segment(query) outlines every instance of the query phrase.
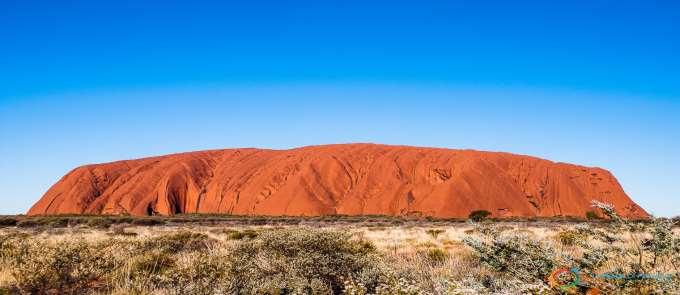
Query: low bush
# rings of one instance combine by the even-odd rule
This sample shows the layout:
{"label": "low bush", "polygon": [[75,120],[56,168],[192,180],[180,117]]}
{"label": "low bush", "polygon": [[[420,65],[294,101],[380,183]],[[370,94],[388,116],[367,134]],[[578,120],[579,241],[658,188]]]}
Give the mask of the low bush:
{"label": "low bush", "polygon": [[590,220],[594,220],[601,219],[600,215],[595,211],[594,210],[590,210],[586,212],[586,219]]}
{"label": "low bush", "polygon": [[27,219],[25,220],[21,220],[16,223],[16,226],[22,228],[27,228],[36,227],[40,225],[42,225],[41,224],[33,220]]}
{"label": "low bush", "polygon": [[5,234],[0,234],[0,263],[7,263],[8,260],[12,260],[18,253],[17,250],[17,244],[21,241],[26,239],[30,236],[25,233],[9,233]]}
{"label": "low bush", "polygon": [[97,247],[87,244],[83,239],[53,244],[31,241],[22,241],[15,245],[11,273],[15,280],[13,288],[22,293],[35,294],[75,294],[82,293],[86,290],[92,290],[100,287],[103,279],[114,265],[110,255],[100,252]]}
{"label": "low bush", "polygon": [[491,212],[484,210],[475,210],[470,213],[468,217],[472,220],[476,222],[479,222],[485,219],[492,214],[491,213]]}
{"label": "low bush", "polygon": [[110,227],[111,225],[115,223],[115,221],[109,218],[103,217],[92,217],[94,218],[90,218],[86,219],[86,224],[88,227],[95,228],[105,229]]}
{"label": "low bush", "polygon": [[[618,216],[611,205],[593,202],[595,207],[599,209],[609,222],[596,226],[581,224],[570,230],[563,231],[557,234],[556,239],[561,244],[578,248],[567,251],[558,252],[549,241],[539,241],[529,236],[515,235],[503,235],[491,228],[491,232],[476,238],[467,237],[464,242],[472,248],[478,260],[504,278],[503,282],[527,283],[543,288],[550,287],[555,292],[573,294],[598,292],[608,294],[668,294],[680,292],[680,277],[677,273],[680,257],[680,239],[673,232],[671,221],[659,218],[654,218],[648,221],[626,220]],[[572,284],[565,284],[560,281],[566,278],[553,278],[554,271],[565,268],[578,270],[579,282],[574,281],[576,276],[571,276]]]}
{"label": "low bush", "polygon": [[238,244],[229,257],[228,275],[231,279],[231,293],[262,294],[286,294],[290,293],[315,294],[341,293],[344,281],[351,278],[362,278],[362,283],[372,289],[376,287],[378,275],[368,275],[377,263],[374,246],[368,242],[353,240],[349,234],[334,231],[316,230],[280,230],[264,232],[255,239]]}
{"label": "low bush", "polygon": [[12,217],[0,217],[0,227],[8,227],[15,226],[18,222],[16,218]]}
{"label": "low bush", "polygon": [[130,232],[126,231],[127,226],[124,224],[114,224],[109,227],[111,231],[110,233],[111,235],[126,236],[136,236],[137,234],[133,232]]}
{"label": "low bush", "polygon": [[584,235],[580,232],[576,230],[564,230],[566,231],[562,231],[557,235],[557,239],[562,245],[569,246],[580,245],[584,244],[586,237],[585,235]]}
{"label": "low bush", "polygon": [[164,273],[175,265],[175,260],[170,253],[161,249],[155,249],[140,254],[133,257],[128,261],[129,265],[130,274],[132,277],[147,278],[153,275]]}
{"label": "low bush", "polygon": [[441,263],[445,261],[449,258],[449,253],[446,251],[442,249],[438,248],[432,248],[427,251],[426,255],[429,261],[433,262],[434,263]]}
{"label": "low bush", "polygon": [[257,232],[253,230],[249,230],[239,231],[234,230],[228,233],[227,234],[228,238],[232,240],[252,239],[258,236]]}
{"label": "low bush", "polygon": [[429,229],[425,231],[427,232],[426,233],[432,237],[433,239],[437,239],[437,238],[440,234],[445,232],[445,230],[439,229]]}
{"label": "low bush", "polygon": [[69,217],[53,216],[46,216],[44,217],[39,217],[27,218],[19,220],[16,224],[17,227],[28,228],[34,227],[55,228],[63,228],[69,226]]}
{"label": "low bush", "polygon": [[548,246],[544,244],[525,237],[512,235],[508,237],[500,236],[496,236],[489,242],[468,237],[464,241],[466,244],[474,249],[477,256],[480,261],[494,270],[510,277],[531,283],[538,282],[542,282],[546,275],[550,273],[557,265],[561,265],[557,261],[557,256],[554,250]]}
{"label": "low bush", "polygon": [[136,218],[131,221],[132,226],[133,225],[140,226],[154,226],[166,224],[164,220],[159,218]]}
{"label": "low bush", "polygon": [[188,260],[181,264],[168,275],[167,283],[170,294],[189,294],[200,295],[221,294],[228,289],[227,267],[225,259],[215,259],[215,256],[207,253],[197,253]]}

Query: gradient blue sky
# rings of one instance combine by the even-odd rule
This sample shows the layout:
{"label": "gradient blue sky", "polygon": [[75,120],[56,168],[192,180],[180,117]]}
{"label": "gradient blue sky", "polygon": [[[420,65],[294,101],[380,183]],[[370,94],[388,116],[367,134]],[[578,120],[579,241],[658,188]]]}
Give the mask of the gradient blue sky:
{"label": "gradient blue sky", "polygon": [[367,142],[505,151],[606,168],[613,172],[633,199],[655,215],[680,215],[680,52],[680,1],[642,1],[504,1],[190,1],[40,1],[0,1],[0,208],[0,214],[24,212],[51,184],[77,165],[191,150],[233,147],[285,148],[322,143]]}

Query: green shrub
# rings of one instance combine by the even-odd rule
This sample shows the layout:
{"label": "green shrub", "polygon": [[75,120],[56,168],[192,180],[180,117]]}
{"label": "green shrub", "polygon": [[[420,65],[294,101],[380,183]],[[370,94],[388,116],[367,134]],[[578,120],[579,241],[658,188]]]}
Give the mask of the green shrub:
{"label": "green shrub", "polygon": [[28,219],[23,219],[25,220],[21,220],[16,223],[16,226],[22,228],[30,228],[35,227],[40,225],[39,223],[34,220]]}
{"label": "green shrub", "polygon": [[234,240],[251,239],[255,238],[259,234],[255,231],[253,230],[235,231],[236,230],[232,231],[227,234],[229,239]]}
{"label": "green shrub", "polygon": [[198,295],[221,294],[228,288],[227,267],[225,259],[217,259],[212,254],[202,253],[197,253],[191,260],[175,268],[168,276],[168,289],[170,294],[191,294]]}
{"label": "green shrub", "polygon": [[482,263],[503,274],[529,283],[540,282],[559,264],[556,259],[556,255],[553,249],[541,243],[520,235],[512,235],[508,237],[502,237],[497,235],[493,235],[493,239],[489,242],[482,240],[466,237],[463,241],[474,250],[477,257]]}
{"label": "green shrub", "polygon": [[[593,201],[593,206],[599,209],[611,222],[607,223],[606,227],[593,230],[593,237],[603,242],[604,246],[598,249],[586,249],[586,253],[593,252],[595,258],[601,264],[615,265],[622,275],[635,277],[643,273],[669,273],[668,263],[676,270],[680,257],[679,245],[680,241],[673,232],[672,221],[662,218],[652,218],[643,222],[625,219],[618,215],[614,209],[614,205]],[[630,293],[641,294],[668,294],[680,292],[680,277],[676,273],[667,279],[631,279],[608,281],[605,285],[614,293],[626,294]],[[629,244],[624,253],[617,243],[623,235],[629,236]]]}
{"label": "green shrub", "polygon": [[17,244],[21,241],[29,238],[29,235],[25,233],[8,233],[6,234],[0,234],[0,262],[6,262],[6,260],[13,259],[16,254],[17,256]]}
{"label": "green shrub", "polygon": [[113,262],[109,254],[99,252],[97,247],[93,247],[82,240],[74,240],[76,241],[60,242],[52,245],[47,243],[31,241],[23,241],[17,244],[13,257],[11,273],[15,280],[13,287],[22,293],[35,294],[78,294],[95,287],[95,283],[99,282],[113,266]]}
{"label": "green shrub", "polygon": [[117,279],[125,283],[127,293],[136,294],[144,294],[151,290],[163,288],[164,284],[167,287],[174,287],[169,285],[168,278],[175,272],[176,260],[174,255],[161,249],[155,249],[127,258],[123,269],[117,273]]}
{"label": "green shrub", "polygon": [[268,218],[262,217],[257,217],[255,218],[249,219],[248,222],[249,225],[264,225],[268,224],[269,220]]}
{"label": "green shrub", "polygon": [[449,258],[449,253],[442,249],[438,248],[432,248],[427,251],[426,255],[429,261],[436,263],[440,263],[445,261]]}
{"label": "green shrub", "polygon": [[557,234],[557,239],[562,245],[569,246],[573,246],[579,244],[583,244],[586,238],[582,233],[576,230],[566,230],[561,232]]}
{"label": "green shrub", "polygon": [[105,217],[93,217],[95,218],[91,218],[87,219],[86,223],[88,227],[95,228],[105,229],[110,227],[114,222],[113,220]]}
{"label": "green shrub", "polygon": [[481,221],[485,219],[492,214],[491,213],[491,212],[484,210],[475,210],[470,213],[468,217],[472,220],[476,222],[477,222]]}
{"label": "green shrub", "polygon": [[109,227],[111,231],[110,235],[127,236],[136,236],[137,234],[133,232],[127,232],[126,230],[127,226],[124,224],[114,224]]}
{"label": "green shrub", "polygon": [[131,221],[132,226],[133,225],[140,226],[153,226],[166,224],[164,220],[159,218],[136,218]]}
{"label": "green shrub", "polygon": [[427,232],[426,233],[432,237],[433,239],[437,239],[437,238],[440,234],[445,232],[445,230],[439,229],[429,229],[425,231]]}
{"label": "green shrub", "polygon": [[68,227],[69,225],[69,218],[67,217],[45,217],[44,220],[43,224],[48,227],[53,228],[61,228]]}
{"label": "green shrub", "polygon": [[40,217],[32,217],[19,220],[16,224],[17,227],[27,228],[36,227],[61,228],[69,226],[69,217],[53,216],[42,216]]}
{"label": "green shrub", "polygon": [[0,227],[8,227],[15,226],[17,223],[18,222],[16,218],[14,217],[0,217]]}
{"label": "green shrub", "polygon": [[[540,242],[529,237],[516,234],[505,235],[493,230],[482,238],[468,237],[463,241],[473,249],[476,258],[485,265],[496,271],[498,275],[494,280],[505,283],[514,282],[530,283],[542,288],[551,287],[555,293],[580,294],[597,289],[606,294],[673,294],[680,291],[680,278],[675,271],[680,260],[680,239],[673,233],[672,222],[666,219],[654,218],[645,222],[624,219],[617,215],[612,205],[594,201],[593,204],[610,222],[595,226],[581,223],[572,229],[558,233],[556,239],[564,245],[579,247],[573,250],[557,252],[549,243]],[[564,284],[555,283],[550,275],[555,268],[576,267],[586,280],[581,285],[564,288]],[[611,273],[616,277],[597,276]],[[599,241],[595,243],[588,243],[591,239]],[[512,287],[516,291],[520,289]]]}
{"label": "green shrub", "polygon": [[369,242],[353,240],[349,234],[333,231],[296,229],[263,232],[255,239],[238,244],[229,257],[228,275],[232,283],[230,293],[247,294],[261,293],[272,294],[285,294],[292,293],[317,294],[340,293],[345,279],[362,277],[366,286],[375,286],[377,275],[366,275],[377,263],[374,246]]}
{"label": "green shrub", "polygon": [[151,275],[162,273],[166,271],[175,265],[175,261],[171,254],[160,249],[156,249],[145,252],[133,257],[129,262],[131,276],[135,277],[146,278]]}
{"label": "green shrub", "polygon": [[585,215],[588,220],[594,220],[601,219],[600,215],[595,211],[593,210],[589,210],[591,211],[587,211]]}

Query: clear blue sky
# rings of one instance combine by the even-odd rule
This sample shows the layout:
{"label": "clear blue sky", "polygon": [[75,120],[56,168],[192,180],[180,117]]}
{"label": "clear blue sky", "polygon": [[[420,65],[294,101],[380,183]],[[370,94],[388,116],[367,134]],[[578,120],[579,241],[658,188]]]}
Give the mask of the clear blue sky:
{"label": "clear blue sky", "polygon": [[311,144],[365,142],[505,151],[606,168],[613,172],[633,199],[656,215],[680,215],[680,2],[672,1],[536,1],[112,1],[0,1],[0,214],[24,212],[51,184],[77,165],[191,150],[236,147],[286,148]]}

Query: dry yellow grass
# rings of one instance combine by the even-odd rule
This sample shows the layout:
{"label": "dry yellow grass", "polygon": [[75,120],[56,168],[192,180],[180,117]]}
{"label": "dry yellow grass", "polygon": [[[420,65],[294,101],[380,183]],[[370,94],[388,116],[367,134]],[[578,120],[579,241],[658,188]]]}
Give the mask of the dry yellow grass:
{"label": "dry yellow grass", "polygon": [[[523,239],[539,241],[546,247],[558,253],[572,257],[581,257],[585,250],[577,245],[564,244],[558,235],[566,231],[573,231],[582,226],[574,223],[533,225],[520,222],[519,223],[479,224],[461,223],[446,225],[422,225],[369,227],[359,224],[333,225],[322,228],[351,234],[354,238],[369,241],[376,249],[381,261],[396,278],[404,278],[406,285],[411,285],[418,290],[432,294],[448,294],[455,290],[460,294],[474,294],[487,287],[474,284],[483,279],[500,279],[498,273],[481,263],[474,250],[465,243],[465,239],[473,236],[487,242],[492,238],[479,233],[485,230],[492,230],[500,235],[524,237]],[[227,233],[251,230],[258,232],[277,231],[292,228],[318,229],[318,223],[309,225],[219,226],[186,225],[170,226],[128,226],[120,225],[107,230],[90,228],[83,226],[43,230],[15,228],[0,229],[0,235],[26,233],[30,235],[30,239],[54,245],[77,240],[85,241],[90,244],[108,243],[113,240],[130,242],[147,240],[182,232],[202,233],[212,241],[202,252],[213,257],[227,257],[241,241]],[[154,288],[142,281],[131,279],[134,271],[129,263],[115,268],[117,274],[103,284],[109,285],[107,294],[125,294],[133,292],[164,294],[169,290]],[[0,288],[13,285],[16,280],[6,261],[0,261]],[[196,253],[178,252],[172,259],[177,267],[191,266],[196,260]],[[635,248],[636,239],[648,237],[623,233],[621,240],[608,245],[628,249]],[[621,261],[610,260],[601,267],[600,271],[615,271],[632,258],[622,254]],[[593,247],[608,246],[604,242],[589,236],[577,241]],[[672,272],[673,266],[668,263],[657,268],[661,271]],[[517,288],[503,282],[491,288]],[[680,237],[680,232],[676,227],[673,234]]]}

